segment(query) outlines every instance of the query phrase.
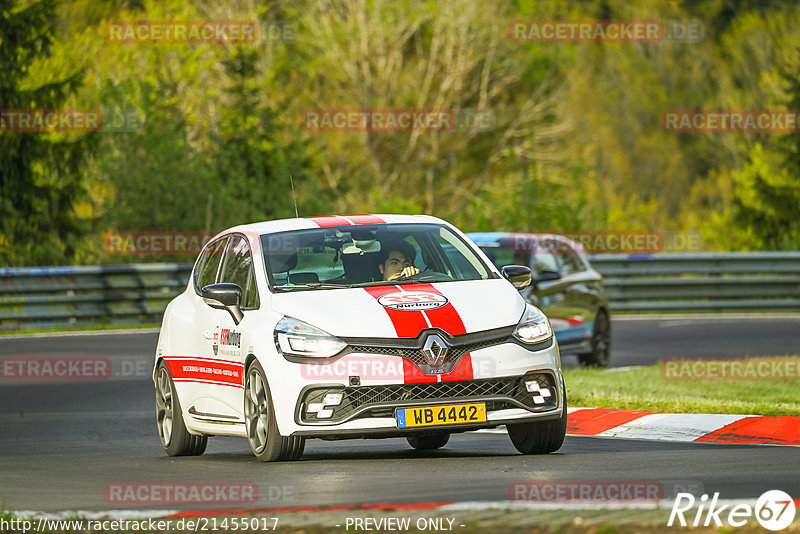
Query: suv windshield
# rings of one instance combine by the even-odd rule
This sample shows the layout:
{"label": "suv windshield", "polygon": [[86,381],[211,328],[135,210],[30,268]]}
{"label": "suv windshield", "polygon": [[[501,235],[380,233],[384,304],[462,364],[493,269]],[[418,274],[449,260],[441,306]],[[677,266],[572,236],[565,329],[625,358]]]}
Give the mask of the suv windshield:
{"label": "suv windshield", "polygon": [[491,272],[465,241],[444,226],[433,224],[376,224],[293,231],[261,235],[261,243],[270,284],[274,290],[282,291],[291,290],[327,289],[422,282],[440,282],[487,279],[492,277]]}

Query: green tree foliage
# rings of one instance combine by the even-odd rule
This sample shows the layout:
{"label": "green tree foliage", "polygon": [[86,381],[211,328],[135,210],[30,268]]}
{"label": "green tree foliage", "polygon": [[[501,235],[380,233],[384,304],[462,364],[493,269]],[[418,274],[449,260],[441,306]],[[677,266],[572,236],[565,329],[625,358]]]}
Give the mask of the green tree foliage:
{"label": "green tree foliage", "polygon": [[770,161],[770,155],[766,154],[762,146],[758,143],[751,152],[749,161],[741,170],[734,173],[735,185],[730,220],[731,238],[744,249],[796,250],[800,244],[800,183],[798,178],[797,153],[793,151],[788,154],[787,161]]}
{"label": "green tree foliage", "polygon": [[[449,219],[466,230],[600,230],[703,231],[706,247],[723,250],[800,247],[797,227],[800,136],[769,133],[673,133],[661,128],[663,111],[687,109],[799,109],[800,6],[794,2],[743,0],[689,0],[475,1],[305,0],[225,3],[143,0],[120,3],[73,0],[61,3],[33,2],[22,7],[0,0],[1,107],[99,108],[112,113],[131,110],[140,120],[133,128],[109,129],[89,136],[0,132],[0,176],[2,180],[0,264],[138,261],[146,258],[110,256],[101,247],[106,231],[216,231],[235,224],[295,215],[288,177],[293,176],[300,215],[365,212],[422,212]],[[702,39],[652,42],[527,43],[509,38],[511,20],[659,20],[669,29],[689,22],[702,24]],[[106,42],[106,24],[116,21],[256,20],[260,38],[250,43],[166,44]],[[383,109],[446,110],[457,120],[455,129],[434,131],[315,131],[303,122],[308,110]]]}
{"label": "green tree foliage", "polygon": [[[298,187],[304,184],[310,161],[304,142],[296,135],[299,128],[280,123],[281,119],[277,110],[279,97],[263,86],[258,69],[259,50],[238,47],[222,62],[229,85],[223,88],[226,105],[222,111],[214,141],[216,181],[217,187],[211,188],[225,195],[215,203],[215,221],[221,228],[250,221],[294,217],[290,177]],[[313,206],[314,199],[311,195],[311,203],[302,205],[307,209]],[[303,200],[313,192],[304,189]],[[294,135],[285,135],[295,129]]]}
{"label": "green tree foliage", "polygon": [[[86,221],[77,216],[75,205],[85,194],[81,178],[84,163],[93,146],[93,138],[86,136],[16,131],[9,121],[0,131],[0,264],[7,265],[51,264],[69,261],[74,257],[79,240],[89,229]],[[0,109],[11,110],[60,109],[80,85],[83,75],[79,65],[71,66],[74,73],[31,86],[29,73],[50,55],[56,21],[54,3],[50,0],[35,2],[21,8],[14,1],[0,0]]]}

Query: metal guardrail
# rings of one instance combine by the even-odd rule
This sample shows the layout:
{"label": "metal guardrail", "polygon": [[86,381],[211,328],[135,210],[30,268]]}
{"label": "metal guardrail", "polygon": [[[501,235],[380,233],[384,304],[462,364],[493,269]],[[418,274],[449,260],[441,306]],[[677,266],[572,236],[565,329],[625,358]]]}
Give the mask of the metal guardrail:
{"label": "metal guardrail", "polygon": [[45,328],[87,324],[133,324],[159,321],[167,303],[185,288],[192,268],[192,264],[166,264],[162,263],[107,266],[47,267],[41,268],[0,268],[0,330],[16,330],[24,328]]}
{"label": "metal guardrail", "polygon": [[604,285],[613,311],[733,311],[800,310],[800,252],[762,252],[758,253],[712,253],[644,255],[600,254],[591,257],[592,266],[604,276]]}
{"label": "metal guardrail", "polygon": [[[637,255],[603,254],[591,256],[592,264],[603,276],[612,311],[623,312],[656,311],[719,311],[800,310],[800,252],[781,253],[725,253]],[[24,328],[44,328],[86,324],[158,323],[167,303],[187,285],[192,264],[147,264],[37,268],[0,268],[0,330],[16,330]]]}

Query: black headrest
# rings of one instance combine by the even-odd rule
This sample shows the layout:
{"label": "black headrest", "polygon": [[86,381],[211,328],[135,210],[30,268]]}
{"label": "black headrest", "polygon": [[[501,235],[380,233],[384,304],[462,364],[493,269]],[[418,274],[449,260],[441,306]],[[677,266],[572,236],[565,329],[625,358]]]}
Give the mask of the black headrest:
{"label": "black headrest", "polygon": [[294,284],[303,284],[314,283],[319,282],[319,278],[317,274],[313,272],[299,272],[297,273],[291,273],[288,278],[288,282]]}
{"label": "black headrest", "polygon": [[297,266],[298,258],[297,252],[289,254],[270,254],[268,255],[270,267],[273,273],[280,273],[289,271]]}
{"label": "black headrest", "polygon": [[341,257],[346,275],[349,281],[354,282],[366,282],[380,279],[380,273],[378,269],[378,253],[369,253],[364,255],[354,254],[343,254]]}

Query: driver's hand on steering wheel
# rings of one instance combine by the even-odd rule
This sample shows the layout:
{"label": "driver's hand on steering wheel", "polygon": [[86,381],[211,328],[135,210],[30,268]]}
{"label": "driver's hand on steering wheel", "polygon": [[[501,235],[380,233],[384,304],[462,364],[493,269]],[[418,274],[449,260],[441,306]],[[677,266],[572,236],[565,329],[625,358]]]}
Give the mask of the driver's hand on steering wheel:
{"label": "driver's hand on steering wheel", "polygon": [[390,276],[388,280],[392,280],[409,277],[420,273],[420,270],[414,266],[406,267],[400,272]]}

